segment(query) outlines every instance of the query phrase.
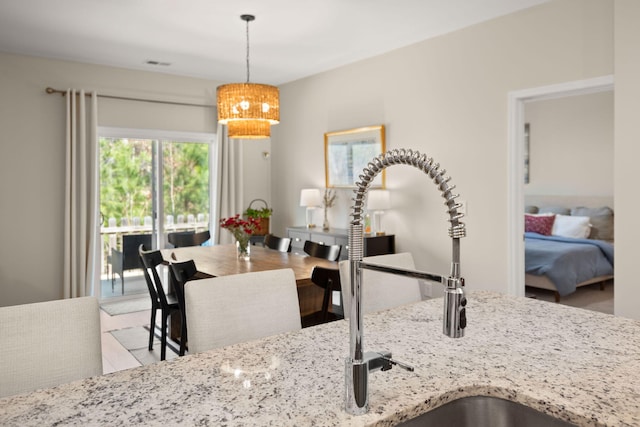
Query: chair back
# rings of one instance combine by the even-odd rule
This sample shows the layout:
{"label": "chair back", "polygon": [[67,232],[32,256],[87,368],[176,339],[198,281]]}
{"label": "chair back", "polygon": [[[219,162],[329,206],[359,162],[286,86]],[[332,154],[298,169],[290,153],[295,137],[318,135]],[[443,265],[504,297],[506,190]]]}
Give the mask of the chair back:
{"label": "chair back", "polygon": [[168,240],[173,246],[177,248],[181,247],[198,246],[202,245],[205,242],[210,239],[210,230],[206,230],[201,232],[177,232],[168,234]]}
{"label": "chair back", "polygon": [[336,268],[328,268],[320,266],[315,266],[312,272],[311,281],[315,284],[325,289],[329,289],[329,291],[340,291],[341,289],[340,271]]}
{"label": "chair back", "polygon": [[327,245],[320,243],[307,240],[304,245],[304,252],[308,254],[309,256],[326,259],[330,261],[337,261],[339,258],[341,250],[341,245]]}
{"label": "chair back", "polygon": [[54,386],[102,374],[101,330],[98,301],[92,296],[20,305],[0,307],[0,386],[0,397],[8,396]]}
{"label": "chair back", "polygon": [[173,281],[175,293],[179,303],[181,311],[185,314],[184,284],[188,281],[193,279],[197,272],[196,264],[192,259],[184,262],[175,262],[170,265],[170,272]]}
{"label": "chair back", "polygon": [[[327,268],[319,266],[315,266],[312,272],[311,279],[312,282],[324,289],[323,301],[321,311],[322,321],[325,322],[329,320],[329,304],[333,291],[341,291],[340,271],[336,268]],[[335,304],[335,306],[344,311],[342,305]],[[334,314],[334,316],[341,317],[339,312]]]}
{"label": "chair back", "polygon": [[[410,303],[421,301],[422,297],[419,279],[397,276],[386,273],[362,269],[362,310],[364,314],[379,311]],[[415,270],[415,265],[411,252],[367,257],[362,258],[365,262],[400,268]],[[342,298],[345,318],[349,318],[351,294],[350,269],[349,261],[341,261],[339,265],[342,288]]]}
{"label": "chair back", "polygon": [[280,252],[291,252],[291,238],[285,238],[276,236],[272,234],[267,234],[264,238],[264,246],[268,248],[276,250]]}
{"label": "chair back", "polygon": [[295,276],[292,269],[280,269],[217,277],[187,282],[185,286],[185,296],[187,323],[189,327],[189,352],[195,353],[278,334],[302,329]]}
{"label": "chair back", "polygon": [[126,234],[122,236],[122,271],[143,268],[143,264],[142,264],[138,254],[138,249],[140,245],[143,245],[150,248],[152,243],[152,234]]}
{"label": "chair back", "polygon": [[165,307],[169,305],[167,297],[163,287],[162,282],[157,267],[164,262],[161,252],[157,250],[146,250],[145,245],[140,245],[139,250],[139,255],[142,263],[145,280],[147,284],[154,307],[157,307],[158,304]]}

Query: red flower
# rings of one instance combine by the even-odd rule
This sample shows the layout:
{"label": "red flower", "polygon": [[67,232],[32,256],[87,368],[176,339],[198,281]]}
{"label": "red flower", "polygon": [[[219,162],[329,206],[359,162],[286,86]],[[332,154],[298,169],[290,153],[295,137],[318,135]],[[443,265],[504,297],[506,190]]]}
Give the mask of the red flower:
{"label": "red flower", "polygon": [[252,217],[245,219],[241,218],[239,214],[236,214],[235,216],[227,218],[222,218],[219,223],[220,223],[220,227],[228,230],[238,239],[240,239],[239,235],[243,233],[249,236],[260,229],[260,224],[258,220]]}

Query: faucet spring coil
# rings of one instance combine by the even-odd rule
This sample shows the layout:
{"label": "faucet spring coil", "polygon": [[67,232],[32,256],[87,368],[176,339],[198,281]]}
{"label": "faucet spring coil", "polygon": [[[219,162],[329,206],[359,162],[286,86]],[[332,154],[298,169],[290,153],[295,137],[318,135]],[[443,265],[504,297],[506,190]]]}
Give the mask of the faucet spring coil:
{"label": "faucet spring coil", "polygon": [[434,181],[445,200],[450,223],[449,234],[451,238],[460,238],[466,235],[465,225],[459,220],[465,216],[459,210],[462,206],[454,200],[460,195],[451,193],[457,187],[449,184],[451,177],[446,175],[446,169],[440,169],[440,163],[434,163],[434,159],[417,151],[402,148],[388,151],[377,156],[370,161],[359,176],[359,180],[356,185],[351,214],[351,224],[362,225],[365,194],[375,177],[383,170],[391,165],[402,164],[411,165],[423,171]]}

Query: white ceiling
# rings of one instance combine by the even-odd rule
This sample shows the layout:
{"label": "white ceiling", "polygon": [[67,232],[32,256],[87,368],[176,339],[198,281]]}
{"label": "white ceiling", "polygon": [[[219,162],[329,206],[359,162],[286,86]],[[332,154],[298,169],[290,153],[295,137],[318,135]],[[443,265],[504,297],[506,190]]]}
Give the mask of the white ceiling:
{"label": "white ceiling", "polygon": [[[278,85],[334,68],[548,1],[542,0],[227,0],[0,0],[0,51],[212,79],[227,82],[242,82],[246,80],[246,45],[245,22],[240,19],[241,14],[253,14],[257,18],[250,25],[250,81]],[[171,63],[169,66],[153,66],[145,63],[149,60]]]}

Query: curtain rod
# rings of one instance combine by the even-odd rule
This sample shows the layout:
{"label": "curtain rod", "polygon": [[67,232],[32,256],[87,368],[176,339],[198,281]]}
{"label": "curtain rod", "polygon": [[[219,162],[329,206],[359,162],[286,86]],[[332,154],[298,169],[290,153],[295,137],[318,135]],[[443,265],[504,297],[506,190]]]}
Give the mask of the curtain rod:
{"label": "curtain rod", "polygon": [[[166,104],[184,106],[198,107],[211,108],[216,108],[212,105],[201,104],[187,103],[168,101],[156,100],[140,98],[126,97],[117,96],[109,95],[99,94],[96,96],[103,98],[132,101],[154,103]],[[58,93],[65,97],[67,91],[59,90],[55,89],[47,86],[46,91],[47,94],[53,94]],[[91,96],[88,92],[85,96]]]}

